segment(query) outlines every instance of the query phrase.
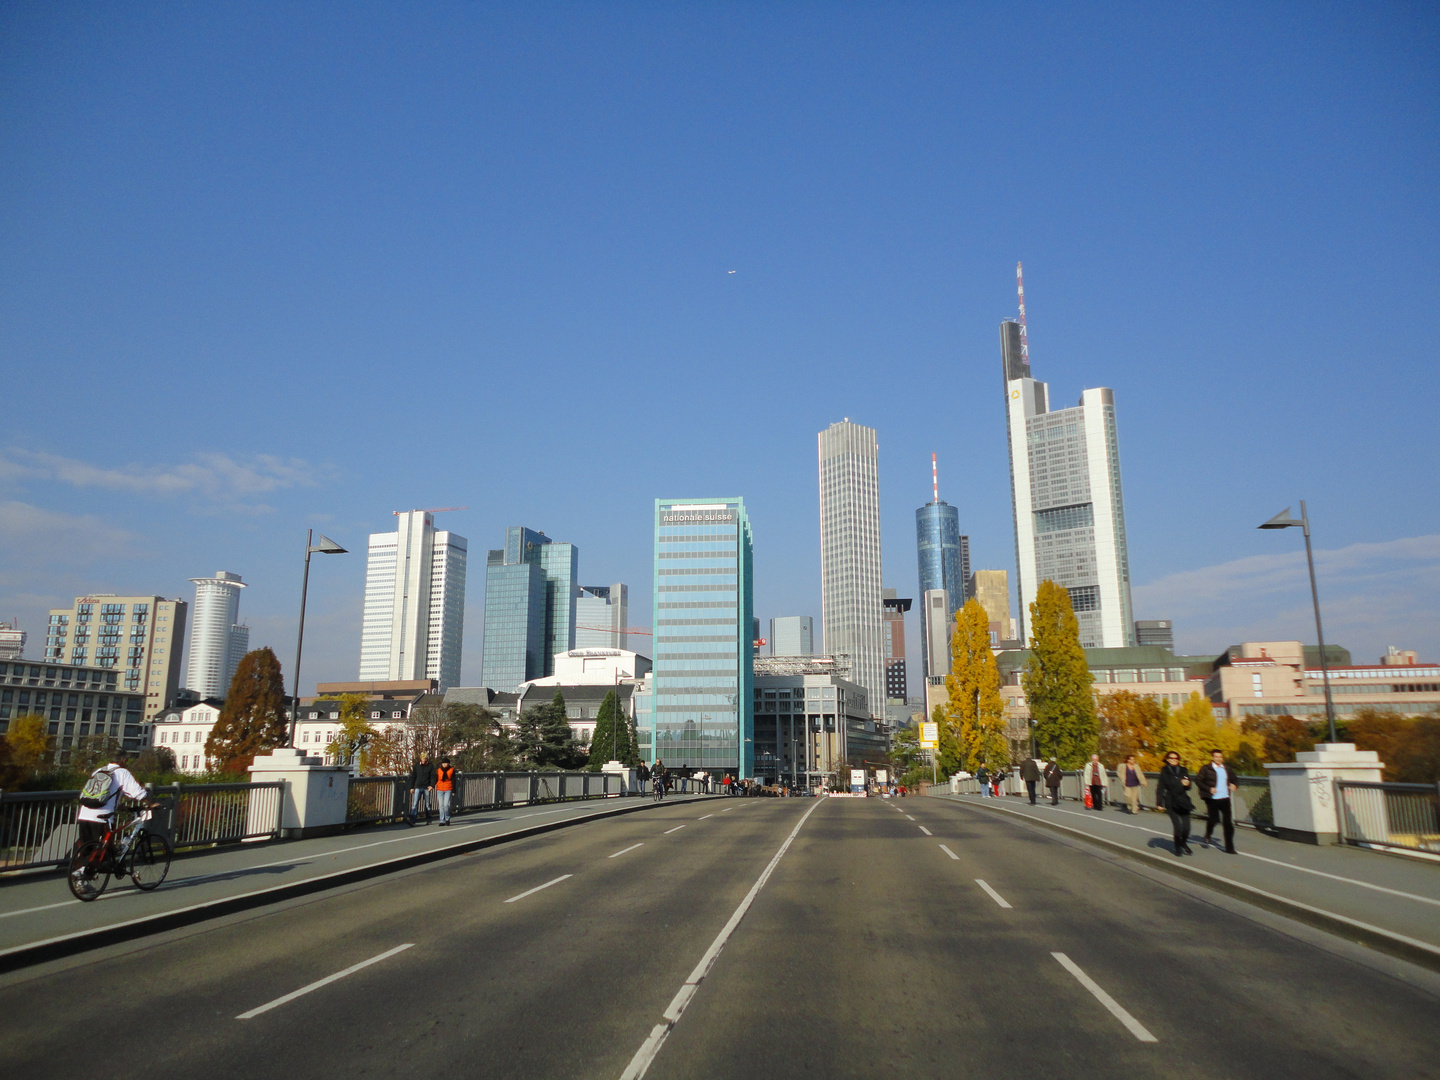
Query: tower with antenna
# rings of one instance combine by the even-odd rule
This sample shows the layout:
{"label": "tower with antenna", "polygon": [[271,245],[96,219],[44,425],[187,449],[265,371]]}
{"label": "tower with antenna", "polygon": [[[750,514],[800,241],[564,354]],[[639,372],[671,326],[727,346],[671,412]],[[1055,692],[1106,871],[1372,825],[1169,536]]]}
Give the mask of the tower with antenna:
{"label": "tower with antenna", "polygon": [[[921,605],[922,669],[927,680],[942,678],[949,670],[938,670],[942,658],[948,656],[950,633],[955,613],[966,601],[969,572],[968,537],[960,533],[959,509],[940,499],[938,492],[938,455],[932,453],[932,501],[916,510],[918,576]],[[944,594],[937,606],[937,594]]]}

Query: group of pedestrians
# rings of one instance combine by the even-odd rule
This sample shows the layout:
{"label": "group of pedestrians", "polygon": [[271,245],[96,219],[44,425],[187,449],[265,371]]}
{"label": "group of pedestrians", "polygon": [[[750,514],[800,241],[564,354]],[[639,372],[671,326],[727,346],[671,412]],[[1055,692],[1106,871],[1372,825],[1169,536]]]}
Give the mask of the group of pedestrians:
{"label": "group of pedestrians", "polygon": [[422,752],[413,766],[409,780],[409,820],[412,825],[417,823],[419,813],[423,809],[426,827],[431,823],[431,800],[432,794],[437,805],[439,826],[451,825],[451,802],[455,786],[456,772],[448,756],[442,756],[438,766],[430,763],[429,754]]}

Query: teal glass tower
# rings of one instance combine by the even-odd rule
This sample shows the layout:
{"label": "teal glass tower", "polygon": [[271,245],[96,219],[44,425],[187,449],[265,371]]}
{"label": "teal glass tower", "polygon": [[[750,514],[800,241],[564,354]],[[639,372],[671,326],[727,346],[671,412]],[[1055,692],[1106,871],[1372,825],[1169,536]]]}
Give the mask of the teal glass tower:
{"label": "teal glass tower", "polygon": [[753,548],[751,527],[741,498],[656,500],[654,526],[653,704],[650,756],[670,766],[748,778],[753,775]]}
{"label": "teal glass tower", "polygon": [[489,551],[487,559],[485,627],[482,657],[482,684],[498,691],[512,693],[525,681],[554,674],[554,654],[574,648],[576,598],[578,594],[578,550],[571,544],[554,542],[542,533],[521,526],[507,529],[506,548]]}

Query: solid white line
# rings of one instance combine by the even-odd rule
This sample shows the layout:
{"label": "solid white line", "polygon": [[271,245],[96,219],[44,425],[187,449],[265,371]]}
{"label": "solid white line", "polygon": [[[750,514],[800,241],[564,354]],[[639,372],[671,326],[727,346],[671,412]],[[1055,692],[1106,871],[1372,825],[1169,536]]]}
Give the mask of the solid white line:
{"label": "solid white line", "polygon": [[236,1020],[247,1020],[280,1006],[405,950],[413,946],[413,942],[398,946],[310,984],[256,1008],[238,1015]]}
{"label": "solid white line", "polygon": [[954,853],[950,848],[944,844],[939,844],[940,848],[953,860],[959,860],[959,856]]}
{"label": "solid white line", "polygon": [[928,836],[933,836],[929,829],[923,826],[919,826],[920,830]]}
{"label": "solid white line", "polygon": [[975,879],[976,883],[1003,909],[1012,909],[1012,905],[999,895],[997,891],[991,887],[988,883],[981,879]]}
{"label": "solid white line", "polygon": [[704,820],[708,818],[715,816],[713,813],[704,815],[696,820]]}
{"label": "solid white line", "polygon": [[664,1023],[656,1025],[634,1056],[621,1076],[621,1080],[641,1080],[671,1031],[683,1013],[691,998],[746,913],[809,816],[821,805],[829,801],[817,799],[801,818],[725,925],[692,971],[663,1014]]}
{"label": "solid white line", "polygon": [[612,859],[628,852],[634,850],[643,845],[643,842],[639,842],[606,857]]}
{"label": "solid white line", "polygon": [[1052,951],[1052,956],[1068,971],[1141,1042],[1158,1042],[1156,1038],[1126,1010],[1121,1006],[1064,953]]}
{"label": "solid white line", "polygon": [[574,876],[570,874],[566,874],[507,899],[503,902],[508,904],[522,899],[560,882]]}
{"label": "solid white line", "polygon": [[664,832],[663,835],[668,835],[685,827],[685,824],[682,824]]}

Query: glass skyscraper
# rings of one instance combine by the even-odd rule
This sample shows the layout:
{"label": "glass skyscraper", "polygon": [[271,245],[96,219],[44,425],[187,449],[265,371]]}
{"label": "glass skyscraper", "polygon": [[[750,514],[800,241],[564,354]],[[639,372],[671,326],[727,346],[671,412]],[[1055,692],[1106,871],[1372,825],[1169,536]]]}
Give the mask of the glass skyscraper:
{"label": "glass skyscraper", "polygon": [[[948,597],[945,625],[934,626],[933,632],[944,638],[956,612],[966,601],[966,585],[969,575],[968,537],[961,534],[958,509],[938,498],[916,510],[918,573],[921,595],[936,590],[945,590]],[[921,605],[921,627],[925,678],[930,676],[932,624],[928,605]]]}
{"label": "glass skyscraper", "polygon": [[508,529],[505,548],[490,550],[487,557],[485,628],[482,659],[482,683],[494,690],[512,693],[525,681],[554,674],[554,654],[575,648],[578,551],[572,544],[553,542],[542,533],[521,526]]}
{"label": "glass skyscraper", "polygon": [[753,776],[753,549],[751,527],[741,498],[724,499],[656,500],[653,641],[653,734],[649,753],[667,766]]}

